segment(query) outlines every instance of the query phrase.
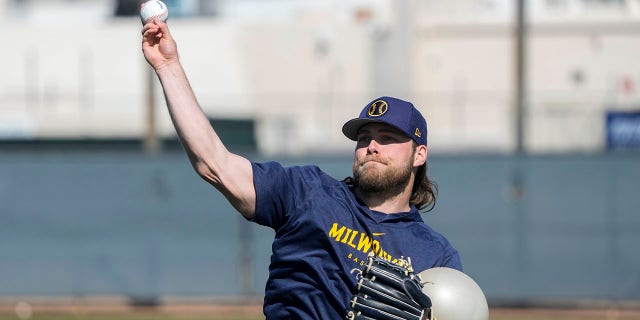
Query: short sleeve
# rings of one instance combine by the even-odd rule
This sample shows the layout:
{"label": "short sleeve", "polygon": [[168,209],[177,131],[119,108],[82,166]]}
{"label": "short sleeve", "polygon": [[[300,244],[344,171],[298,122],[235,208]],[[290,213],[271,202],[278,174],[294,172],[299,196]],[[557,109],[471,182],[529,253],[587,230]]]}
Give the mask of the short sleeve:
{"label": "short sleeve", "polygon": [[254,185],[256,192],[256,210],[255,215],[252,221],[259,224],[276,229],[280,227],[286,220],[285,214],[292,205],[291,179],[288,177],[287,170],[280,164],[276,162],[267,162],[265,163],[252,163],[254,180]]}

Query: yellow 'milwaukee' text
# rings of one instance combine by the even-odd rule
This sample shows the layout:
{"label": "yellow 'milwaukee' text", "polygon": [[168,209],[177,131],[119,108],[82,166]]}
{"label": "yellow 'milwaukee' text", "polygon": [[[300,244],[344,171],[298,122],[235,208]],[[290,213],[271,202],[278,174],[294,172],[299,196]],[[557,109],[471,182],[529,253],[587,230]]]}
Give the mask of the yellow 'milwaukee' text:
{"label": "yellow 'milwaukee' text", "polygon": [[395,259],[381,247],[380,241],[373,239],[365,232],[351,229],[345,226],[341,226],[337,223],[334,223],[329,231],[328,236],[337,242],[342,243],[366,254],[370,252],[370,251],[382,258],[392,262],[397,263],[397,259]]}

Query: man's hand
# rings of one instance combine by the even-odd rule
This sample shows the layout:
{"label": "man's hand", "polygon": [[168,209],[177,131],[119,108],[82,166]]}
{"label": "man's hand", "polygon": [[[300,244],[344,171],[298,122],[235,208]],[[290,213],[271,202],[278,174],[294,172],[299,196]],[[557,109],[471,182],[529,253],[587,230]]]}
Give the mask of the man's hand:
{"label": "man's hand", "polygon": [[178,57],[177,46],[175,41],[170,34],[169,29],[166,23],[154,18],[154,20],[147,23],[143,26],[142,33],[142,48],[144,56],[147,61],[155,70],[159,70],[170,64],[178,62]]}

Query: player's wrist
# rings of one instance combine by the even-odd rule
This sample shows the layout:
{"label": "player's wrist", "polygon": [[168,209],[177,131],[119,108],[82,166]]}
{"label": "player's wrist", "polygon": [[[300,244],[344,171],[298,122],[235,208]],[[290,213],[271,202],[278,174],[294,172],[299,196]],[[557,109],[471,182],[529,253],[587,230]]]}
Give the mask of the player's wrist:
{"label": "player's wrist", "polygon": [[155,71],[160,75],[161,74],[169,73],[173,74],[177,71],[181,71],[182,67],[178,58],[174,58],[176,59],[170,59],[162,62],[154,66]]}

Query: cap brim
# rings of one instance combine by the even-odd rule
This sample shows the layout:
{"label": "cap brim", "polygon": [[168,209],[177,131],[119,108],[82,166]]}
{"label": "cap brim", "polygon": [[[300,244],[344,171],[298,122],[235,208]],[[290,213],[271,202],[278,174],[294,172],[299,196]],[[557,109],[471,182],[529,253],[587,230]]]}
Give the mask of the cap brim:
{"label": "cap brim", "polygon": [[345,136],[351,140],[356,141],[358,133],[361,127],[369,123],[386,123],[380,120],[376,120],[365,118],[356,118],[346,122],[342,127],[342,131]]}

